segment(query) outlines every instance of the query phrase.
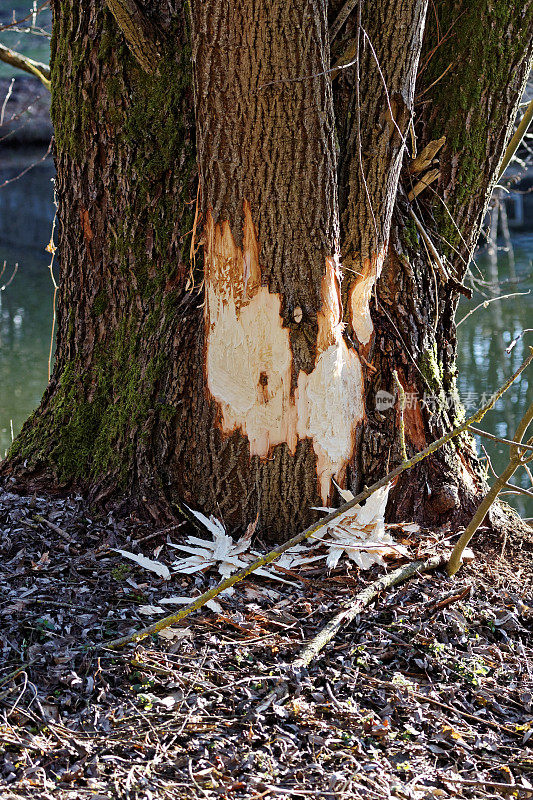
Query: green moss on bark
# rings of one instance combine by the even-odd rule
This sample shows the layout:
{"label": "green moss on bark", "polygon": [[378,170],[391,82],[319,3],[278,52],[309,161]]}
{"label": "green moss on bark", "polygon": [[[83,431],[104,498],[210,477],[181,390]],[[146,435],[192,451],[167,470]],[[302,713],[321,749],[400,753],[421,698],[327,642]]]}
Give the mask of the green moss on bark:
{"label": "green moss on bark", "polygon": [[[79,361],[68,362],[61,373],[58,386],[52,397],[44,415],[36,414],[27,421],[20,435],[13,444],[9,456],[28,458],[33,465],[46,460],[61,482],[73,479],[92,480],[112,473],[117,483],[123,487],[127,485],[139,437],[143,435],[148,417],[159,413],[160,405],[157,400],[158,385],[164,364],[161,355],[151,360],[141,368],[138,356],[137,320],[131,320],[119,327],[115,334],[111,351],[100,352],[92,369],[88,371]],[[160,406],[165,419],[169,419],[169,407]]]}
{"label": "green moss on bark", "polygon": [[[61,266],[75,286],[81,272],[100,289],[81,310],[72,304],[72,286],[65,302],[62,344],[58,349],[58,363],[49,393],[12,446],[10,456],[53,472],[61,482],[77,481],[85,485],[106,482],[126,488],[134,479],[139,454],[149,448],[149,433],[170,422],[177,413],[160,391],[168,366],[163,342],[175,323],[175,299],[182,293],[179,278],[188,272],[189,233],[193,225],[196,164],[190,48],[178,26],[166,36],[159,74],[147,75],[132,57],[112,16],[104,9],[88,9],[78,30],[83,11],[69,0],[57,0],[52,49],[52,112],[56,135],[56,152],[60,173],[76,181],[76,199],[92,218],[91,201],[107,207],[102,236],[92,238],[87,262],[74,262],[70,245]],[[94,341],[86,354],[78,329],[86,330],[92,316]],[[95,27],[102,35],[88,35]],[[78,219],[76,210],[68,220]],[[81,247],[87,242],[84,230]]]}
{"label": "green moss on bark", "polygon": [[[461,226],[462,211],[474,198],[485,195],[487,184],[487,159],[494,154],[494,134],[514,122],[503,117],[508,113],[509,101],[498,102],[499,97],[506,98],[511,89],[519,61],[526,57],[531,45],[531,31],[533,24],[533,4],[519,0],[483,0],[480,4],[449,1],[438,4],[429,16],[421,62],[424,67],[418,90],[428,108],[435,111],[424,111],[424,117],[431,122],[424,132],[426,142],[446,136],[444,159],[453,181],[452,194],[446,198]],[[461,249],[463,237],[469,240],[474,230],[464,231],[459,230],[442,204],[435,200],[433,210],[440,235],[450,244],[447,254],[453,261],[454,248]],[[438,27],[434,22],[438,14]]]}

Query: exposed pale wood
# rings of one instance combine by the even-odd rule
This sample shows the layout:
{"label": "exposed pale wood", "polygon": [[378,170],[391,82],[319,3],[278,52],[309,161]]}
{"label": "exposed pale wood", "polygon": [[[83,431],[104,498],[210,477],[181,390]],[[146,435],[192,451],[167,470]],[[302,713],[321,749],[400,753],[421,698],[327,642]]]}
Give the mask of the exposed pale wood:
{"label": "exposed pale wood", "polygon": [[[193,51],[205,265],[206,370],[208,394],[220,412],[214,426],[222,433],[219,461],[233,460],[232,482],[248,489],[243,495],[256,499],[256,507],[241,515],[240,526],[259,513],[260,526],[279,531],[296,523],[286,518],[281,498],[294,491],[302,511],[296,524],[303,527],[314,517],[310,507],[327,502],[333,491],[332,476],[343,484],[355,456],[357,427],[363,417],[363,376],[358,354],[343,335],[340,292],[342,271],[339,261],[334,124],[325,0],[234,3],[227,0],[207,0],[193,4]],[[225,32],[214,38],[213,30]]]}

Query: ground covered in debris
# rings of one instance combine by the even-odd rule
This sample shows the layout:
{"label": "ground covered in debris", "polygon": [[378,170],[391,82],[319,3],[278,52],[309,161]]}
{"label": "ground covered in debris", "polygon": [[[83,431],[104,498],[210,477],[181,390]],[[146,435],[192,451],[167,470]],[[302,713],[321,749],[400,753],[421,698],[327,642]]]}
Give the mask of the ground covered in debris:
{"label": "ground covered in debris", "polygon": [[[483,543],[483,553],[453,580],[435,572],[387,592],[336,637],[302,677],[291,677],[290,665],[305,644],[338,609],[339,603],[382,574],[385,567],[376,564],[364,572],[343,557],[331,572],[322,561],[279,572],[287,584],[264,576],[246,579],[213,610],[203,608],[163,634],[117,652],[87,649],[93,644],[125,634],[157,619],[166,598],[197,595],[219,579],[214,569],[162,578],[116,551],[121,550],[171,564],[176,557],[175,545],[192,533],[186,523],[157,531],[134,519],[92,518],[79,499],[57,500],[23,497],[0,490],[0,789],[3,800],[33,797],[62,798],[255,798],[448,798],[533,797],[533,593],[531,585],[531,543],[507,545],[508,561],[497,556],[502,543]],[[446,532],[399,533],[406,551],[390,565],[438,551]],[[274,703],[265,702],[279,677],[288,680],[288,693]]]}

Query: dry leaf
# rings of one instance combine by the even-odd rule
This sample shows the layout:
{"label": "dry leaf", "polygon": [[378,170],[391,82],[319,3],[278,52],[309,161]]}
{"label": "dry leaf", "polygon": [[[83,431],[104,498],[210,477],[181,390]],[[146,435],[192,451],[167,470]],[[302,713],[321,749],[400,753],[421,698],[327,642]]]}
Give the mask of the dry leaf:
{"label": "dry leaf", "polygon": [[162,638],[167,640],[174,641],[190,637],[192,637],[192,632],[191,628],[178,628],[168,627],[158,632],[158,635]]}

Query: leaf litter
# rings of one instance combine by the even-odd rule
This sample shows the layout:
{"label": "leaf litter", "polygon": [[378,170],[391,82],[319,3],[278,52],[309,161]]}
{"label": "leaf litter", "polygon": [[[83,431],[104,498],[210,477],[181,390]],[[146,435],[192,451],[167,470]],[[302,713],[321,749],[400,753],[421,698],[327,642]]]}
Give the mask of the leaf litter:
{"label": "leaf litter", "polygon": [[[275,572],[241,581],[233,595],[219,597],[216,611],[203,608],[182,624],[120,652],[89,651],[86,646],[143,627],[147,615],[162,613],[209,588],[234,562],[253,555],[251,542],[225,541],[226,531],[212,520],[211,544],[189,541],[193,533],[176,525],[158,530],[127,515],[94,518],[80,498],[23,497],[0,490],[0,783],[2,800],[65,798],[280,798],[452,798],[533,797],[533,643],[532,542],[518,544],[505,563],[484,543],[483,554],[455,580],[434,573],[389,591],[335,638],[305,674],[291,677],[287,696],[261,713],[258,709],[276,681],[287,673],[302,647],[338,609],[339,604],[384,572],[390,562],[430,554],[450,532],[385,527],[378,507],[341,522],[295,556],[310,563],[287,562],[291,575]],[[176,544],[205,550],[203,568],[185,574],[175,569]],[[350,555],[373,553],[355,546],[359,542],[391,548],[366,568]],[[167,566],[171,577],[155,572],[117,550]],[[326,559],[343,546],[339,559],[328,568]],[[61,533],[38,521],[39,515],[55,525]]]}

